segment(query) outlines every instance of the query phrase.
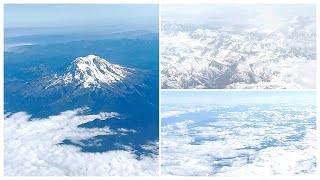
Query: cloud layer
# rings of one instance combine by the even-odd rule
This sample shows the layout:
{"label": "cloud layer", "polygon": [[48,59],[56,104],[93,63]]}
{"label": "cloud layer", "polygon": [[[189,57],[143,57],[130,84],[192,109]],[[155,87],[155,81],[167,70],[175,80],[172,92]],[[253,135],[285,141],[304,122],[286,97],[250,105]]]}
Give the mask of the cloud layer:
{"label": "cloud layer", "polygon": [[4,174],[8,176],[26,176],[31,175],[38,176],[42,175],[51,176],[57,176],[61,175],[72,176],[84,176],[88,175],[92,176],[109,175],[158,175],[158,159],[157,150],[158,144],[152,141],[141,148],[153,149],[154,155],[137,157],[130,149],[126,151],[122,150],[111,151],[100,153],[89,153],[81,152],[79,148],[69,145],[63,145],[59,144],[65,139],[69,139],[75,142],[91,138],[98,135],[113,135],[119,133],[133,132],[132,130],[122,129],[118,133],[106,127],[102,128],[79,128],[78,125],[98,119],[106,119],[120,115],[116,113],[102,113],[91,115],[81,115],[82,109],[66,111],[58,115],[42,119],[34,119],[29,115],[24,112],[20,112],[12,114],[9,113],[5,114],[4,129]]}
{"label": "cloud layer", "polygon": [[[161,150],[161,162],[162,166],[161,170],[163,175],[206,176],[232,176],[255,175],[273,175],[280,174],[284,175],[307,174],[313,174],[316,170],[316,115],[315,106],[309,105],[300,106],[284,105],[253,105],[249,106],[217,107],[214,109],[191,112],[194,107],[190,107],[185,114],[180,114],[178,118],[173,112],[171,117],[167,116],[161,121],[167,123],[162,125]],[[165,114],[170,114],[170,108],[177,112],[178,106],[165,106],[166,111]]]}

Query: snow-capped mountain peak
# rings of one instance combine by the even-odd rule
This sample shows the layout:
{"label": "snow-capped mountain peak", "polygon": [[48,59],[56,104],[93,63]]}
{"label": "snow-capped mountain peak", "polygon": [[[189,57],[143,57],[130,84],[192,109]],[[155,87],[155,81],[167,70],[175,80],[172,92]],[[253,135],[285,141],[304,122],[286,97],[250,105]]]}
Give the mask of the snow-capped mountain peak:
{"label": "snow-capped mountain peak", "polygon": [[72,61],[71,65],[74,65],[78,67],[79,68],[85,68],[91,66],[99,66],[101,64],[105,64],[103,65],[109,66],[112,64],[110,63],[106,60],[101,58],[101,57],[94,55],[89,55],[85,57],[79,57],[77,58],[73,61]]}
{"label": "snow-capped mountain peak", "polygon": [[107,60],[103,59],[98,56],[93,55],[89,55],[85,57],[79,57],[75,59],[67,69],[67,70],[63,76],[63,80],[66,85],[72,82],[77,82],[81,84],[86,88],[91,87],[99,87],[103,84],[110,85],[116,82],[122,81],[130,72],[128,68],[121,67],[121,66],[109,63]]}
{"label": "snow-capped mountain peak", "polygon": [[102,58],[98,56],[94,55],[88,55],[88,56],[76,58],[66,69],[66,71],[60,76],[56,74],[50,84],[47,88],[61,83],[65,85],[72,84],[85,88],[99,88],[104,85],[109,87],[115,84],[115,83],[119,83],[123,82],[125,78],[129,77],[134,74],[135,70],[130,68],[123,67],[119,65],[113,64]]}

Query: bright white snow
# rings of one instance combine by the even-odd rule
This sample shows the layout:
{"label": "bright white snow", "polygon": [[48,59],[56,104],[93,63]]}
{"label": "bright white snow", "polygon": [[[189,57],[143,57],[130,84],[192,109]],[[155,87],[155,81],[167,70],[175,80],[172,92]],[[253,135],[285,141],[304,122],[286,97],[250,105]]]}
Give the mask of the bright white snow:
{"label": "bright white snow", "polygon": [[75,59],[67,69],[64,75],[57,77],[54,81],[50,86],[63,82],[65,84],[69,84],[75,82],[81,84],[85,88],[95,87],[100,88],[101,84],[110,85],[114,84],[114,83],[123,81],[126,77],[132,75],[133,69],[127,68],[114,64],[110,63],[106,60],[94,55],[89,55],[85,57],[79,57]]}
{"label": "bright white snow", "polygon": [[[163,9],[161,50],[161,86],[165,89],[192,89],[215,88],[248,89],[314,89],[316,85],[316,33],[315,17],[311,16],[301,15],[296,11],[295,18],[284,20],[277,16],[277,23],[267,23],[257,17],[250,15],[251,23],[236,25],[233,23],[220,23],[218,19],[210,24],[198,24],[195,22],[189,24],[179,20],[179,11],[167,18],[166,15],[166,9]],[[223,12],[219,11],[223,22],[224,19]],[[212,16],[216,16],[215,11],[211,11]],[[238,14],[242,14],[240,6]],[[206,16],[211,17],[208,11]],[[226,14],[229,19],[231,14]],[[188,20],[188,16],[183,18]]]}

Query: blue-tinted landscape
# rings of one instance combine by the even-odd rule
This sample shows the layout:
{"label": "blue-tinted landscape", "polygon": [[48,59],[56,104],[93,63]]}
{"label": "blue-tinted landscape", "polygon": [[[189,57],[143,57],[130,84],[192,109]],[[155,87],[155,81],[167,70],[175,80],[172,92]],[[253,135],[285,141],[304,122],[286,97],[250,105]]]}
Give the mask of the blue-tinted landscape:
{"label": "blue-tinted landscape", "polygon": [[158,5],[52,5],[4,5],[5,17],[4,88],[4,106],[5,110],[4,131],[4,173],[11,176],[20,175],[66,175],[70,176],[101,175],[158,175],[159,97],[159,68]]}
{"label": "blue-tinted landscape", "polygon": [[200,176],[235,176],[258,175],[285,175],[312,174],[316,172],[316,114],[315,91],[309,91],[299,92],[291,91],[215,91],[211,92],[162,92],[161,133],[161,175]]}

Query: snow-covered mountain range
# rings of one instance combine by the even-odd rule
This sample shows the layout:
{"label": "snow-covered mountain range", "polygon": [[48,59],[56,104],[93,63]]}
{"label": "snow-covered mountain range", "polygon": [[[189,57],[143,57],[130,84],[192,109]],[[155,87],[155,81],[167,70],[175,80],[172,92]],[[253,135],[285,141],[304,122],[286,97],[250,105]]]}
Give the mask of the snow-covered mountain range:
{"label": "snow-covered mountain range", "polygon": [[298,16],[294,20],[272,26],[268,25],[251,25],[211,27],[202,28],[198,25],[182,24],[176,22],[162,21],[161,62],[161,86],[165,89],[221,88],[252,89],[304,89],[315,88],[316,64],[316,42],[315,17]]}

